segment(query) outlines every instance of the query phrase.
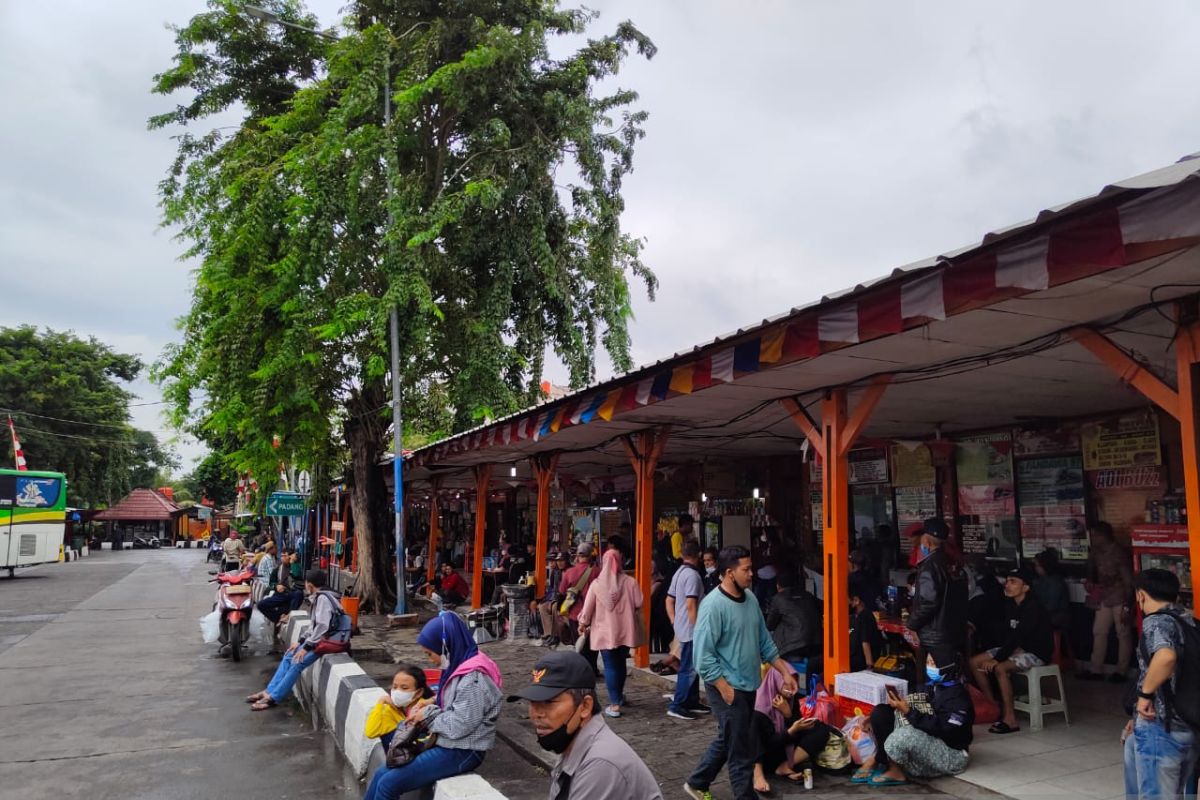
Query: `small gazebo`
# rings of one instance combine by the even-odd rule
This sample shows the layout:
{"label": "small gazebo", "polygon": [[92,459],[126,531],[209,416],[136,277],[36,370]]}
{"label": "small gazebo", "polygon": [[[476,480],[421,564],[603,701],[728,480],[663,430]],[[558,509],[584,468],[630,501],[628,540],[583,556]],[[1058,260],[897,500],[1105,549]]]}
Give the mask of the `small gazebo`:
{"label": "small gazebo", "polygon": [[110,523],[113,536],[114,548],[118,547],[118,541],[123,542],[124,530],[128,528],[145,531],[161,538],[169,536],[173,539],[176,531],[173,523],[185,510],[180,507],[157,491],[146,488],[138,488],[133,490],[115,505],[97,514],[95,520]]}

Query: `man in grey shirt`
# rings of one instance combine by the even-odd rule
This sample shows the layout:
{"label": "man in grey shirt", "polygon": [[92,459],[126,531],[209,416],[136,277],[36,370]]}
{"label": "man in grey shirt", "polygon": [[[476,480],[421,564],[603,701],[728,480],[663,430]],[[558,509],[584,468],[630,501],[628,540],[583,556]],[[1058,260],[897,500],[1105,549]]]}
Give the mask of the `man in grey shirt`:
{"label": "man in grey shirt", "polygon": [[700,703],[698,677],[693,656],[693,636],[700,602],[704,595],[703,581],[699,571],[700,559],[700,547],[695,541],[687,540],[682,544],[681,551],[683,563],[672,578],[666,600],[666,611],[674,627],[675,637],[679,645],[679,663],[675,693],[667,712],[668,716],[678,719],[692,721],[698,719],[697,715],[711,712]]}
{"label": "man in grey shirt", "polygon": [[530,701],[530,714],[540,746],[560,756],[552,771],[548,800],[663,800],[659,785],[648,768],[628,744],[609,728],[598,712],[600,707],[596,692],[596,675],[587,660],[574,651],[555,651],[547,654],[534,665],[530,684],[508,700],[525,699]]}

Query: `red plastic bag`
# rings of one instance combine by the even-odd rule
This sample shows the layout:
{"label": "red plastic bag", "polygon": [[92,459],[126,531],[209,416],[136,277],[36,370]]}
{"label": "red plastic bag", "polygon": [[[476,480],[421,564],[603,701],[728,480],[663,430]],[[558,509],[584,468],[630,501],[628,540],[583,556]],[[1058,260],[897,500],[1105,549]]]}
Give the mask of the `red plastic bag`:
{"label": "red plastic bag", "polygon": [[990,724],[1000,720],[1000,709],[998,703],[988,700],[984,694],[975,686],[968,683],[967,687],[974,708],[975,724]]}
{"label": "red plastic bag", "polygon": [[808,694],[800,704],[799,711],[802,718],[813,718],[839,729],[842,727],[843,721],[835,700],[830,694],[819,676],[814,674],[809,676],[809,687]]}

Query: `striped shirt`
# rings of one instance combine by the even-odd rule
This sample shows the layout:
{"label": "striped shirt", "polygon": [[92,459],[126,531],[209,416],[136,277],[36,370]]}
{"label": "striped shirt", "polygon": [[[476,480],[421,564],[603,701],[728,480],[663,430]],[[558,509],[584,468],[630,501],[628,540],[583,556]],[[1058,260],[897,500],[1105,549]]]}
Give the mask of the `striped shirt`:
{"label": "striped shirt", "polygon": [[461,676],[451,681],[444,690],[441,707],[431,705],[425,712],[426,718],[432,720],[429,726],[431,732],[438,734],[437,746],[445,748],[485,752],[491,749],[495,740],[496,722],[503,703],[503,694],[492,680],[481,672],[476,671]]}

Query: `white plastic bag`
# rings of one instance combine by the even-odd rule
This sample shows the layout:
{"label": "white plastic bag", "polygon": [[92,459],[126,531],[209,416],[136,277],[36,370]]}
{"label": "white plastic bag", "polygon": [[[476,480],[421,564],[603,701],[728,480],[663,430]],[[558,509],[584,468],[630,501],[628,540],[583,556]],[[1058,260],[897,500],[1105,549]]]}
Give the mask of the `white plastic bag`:
{"label": "white plastic bag", "polygon": [[259,610],[258,608],[254,608],[251,616],[250,625],[250,641],[260,644],[269,646],[272,642],[272,628],[271,624]]}
{"label": "white plastic bag", "polygon": [[868,717],[861,715],[856,715],[846,722],[841,730],[846,740],[852,760],[857,764],[862,764],[876,753],[876,745],[872,734],[867,727]]}
{"label": "white plastic bag", "polygon": [[212,612],[200,618],[199,623],[203,642],[209,644],[217,642],[220,635],[220,612],[214,609]]}

